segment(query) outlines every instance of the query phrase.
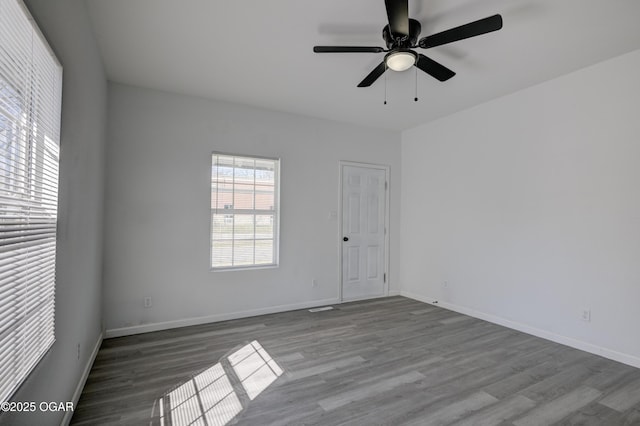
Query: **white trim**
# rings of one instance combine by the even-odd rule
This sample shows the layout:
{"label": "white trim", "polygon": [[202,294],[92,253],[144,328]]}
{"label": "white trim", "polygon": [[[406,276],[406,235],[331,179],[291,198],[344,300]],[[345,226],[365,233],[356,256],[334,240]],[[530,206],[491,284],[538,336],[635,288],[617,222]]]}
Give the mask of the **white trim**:
{"label": "white trim", "polygon": [[[417,293],[408,292],[404,290],[400,290],[400,295],[414,300],[438,306],[440,306],[440,304],[437,300],[437,299],[430,298],[425,296],[416,294]],[[451,309],[449,310],[453,310],[455,309]]]}
{"label": "white trim", "polygon": [[446,302],[441,302],[436,299],[401,290],[401,295],[415,300],[433,305],[500,325],[529,334],[577,349],[607,358],[616,361],[635,367],[640,368],[640,358],[632,355],[623,353],[569,337],[561,335],[507,319],[475,310],[467,307],[461,306]]}
{"label": "white trim", "polygon": [[[364,300],[370,298],[386,297],[390,296],[390,290],[391,284],[389,268],[390,270],[390,191],[391,187],[390,178],[390,165],[355,162],[353,161],[339,160],[339,207],[338,212],[339,218],[339,271],[338,290],[339,300],[343,302],[358,300]],[[385,188],[384,192],[385,198],[385,221],[384,248],[385,252],[384,265],[386,277],[383,289],[383,294],[380,296],[369,297],[361,299],[345,299],[343,296],[343,263],[343,245],[341,242],[344,234],[343,229],[343,213],[342,209],[343,187],[343,170],[345,166],[349,166],[381,170],[385,170]]]}
{"label": "white trim", "polygon": [[400,290],[395,290],[395,289],[393,290],[389,290],[388,295],[388,297],[397,296],[401,295],[401,294]]}
{"label": "white trim", "polygon": [[[90,356],[86,364],[82,375],[77,385],[71,400],[73,403],[74,410],[77,408],[80,397],[91,370],[100,348],[103,340],[103,333],[100,333]],[[65,426],[69,425],[73,415],[74,411],[66,411],[61,423],[61,426]]]}
{"label": "white trim", "polygon": [[384,295],[364,296],[363,297],[349,298],[343,299],[341,303],[347,303],[360,301],[371,300],[380,299],[389,297],[388,295],[384,294]]}
{"label": "white trim", "polygon": [[145,333],[183,327],[217,322],[263,315],[316,307],[340,303],[339,298],[333,298],[292,304],[275,306],[243,311],[191,318],[132,326],[106,330],[105,334],[105,338],[112,338]]}

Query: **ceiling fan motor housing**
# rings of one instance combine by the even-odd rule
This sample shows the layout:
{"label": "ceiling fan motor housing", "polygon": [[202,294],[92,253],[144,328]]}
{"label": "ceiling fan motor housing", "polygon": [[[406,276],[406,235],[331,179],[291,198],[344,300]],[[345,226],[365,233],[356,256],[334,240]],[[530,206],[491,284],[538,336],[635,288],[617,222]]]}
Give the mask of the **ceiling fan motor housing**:
{"label": "ceiling fan motor housing", "polygon": [[400,34],[392,34],[387,24],[383,29],[382,36],[386,43],[388,49],[403,48],[407,49],[417,45],[418,38],[421,32],[421,25],[416,19],[409,19],[409,35],[407,36]]}

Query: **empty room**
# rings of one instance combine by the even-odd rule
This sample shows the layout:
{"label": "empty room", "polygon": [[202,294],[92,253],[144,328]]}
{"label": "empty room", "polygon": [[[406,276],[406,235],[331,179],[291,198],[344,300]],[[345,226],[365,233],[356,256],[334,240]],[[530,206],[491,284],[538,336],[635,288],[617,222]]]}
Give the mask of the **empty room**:
{"label": "empty room", "polygon": [[640,24],[640,2],[629,0],[353,0],[349,1],[95,0],[0,0],[0,425],[605,425],[640,425]]}

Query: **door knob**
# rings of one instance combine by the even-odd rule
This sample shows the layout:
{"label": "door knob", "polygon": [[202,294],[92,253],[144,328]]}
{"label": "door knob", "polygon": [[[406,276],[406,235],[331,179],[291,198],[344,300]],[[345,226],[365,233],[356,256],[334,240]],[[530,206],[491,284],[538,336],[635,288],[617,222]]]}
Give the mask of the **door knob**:
{"label": "door knob", "polygon": [[349,241],[349,238],[347,237],[343,237],[343,241],[346,241],[344,242]]}

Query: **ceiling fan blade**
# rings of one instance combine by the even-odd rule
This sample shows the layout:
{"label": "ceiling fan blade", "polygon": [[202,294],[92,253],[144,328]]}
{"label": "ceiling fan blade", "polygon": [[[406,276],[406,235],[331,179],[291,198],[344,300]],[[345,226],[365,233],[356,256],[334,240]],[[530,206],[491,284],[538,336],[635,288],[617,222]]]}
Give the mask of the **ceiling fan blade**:
{"label": "ceiling fan blade", "polygon": [[503,25],[503,21],[501,15],[497,14],[492,16],[482,19],[460,26],[435,34],[424,37],[418,43],[419,47],[424,48],[428,48],[442,45],[491,32],[501,29]]}
{"label": "ceiling fan blade", "polygon": [[408,0],[385,0],[385,4],[391,33],[396,36],[408,36],[409,34]]}
{"label": "ceiling fan blade", "polygon": [[352,46],[314,46],[313,51],[316,53],[380,53],[386,51],[380,47]]}
{"label": "ceiling fan blade", "polygon": [[368,75],[362,81],[357,87],[369,87],[385,72],[386,68],[384,61],[383,61]]}
{"label": "ceiling fan blade", "polygon": [[418,60],[416,66],[421,70],[442,82],[452,78],[456,73],[446,67],[422,54],[418,54]]}

